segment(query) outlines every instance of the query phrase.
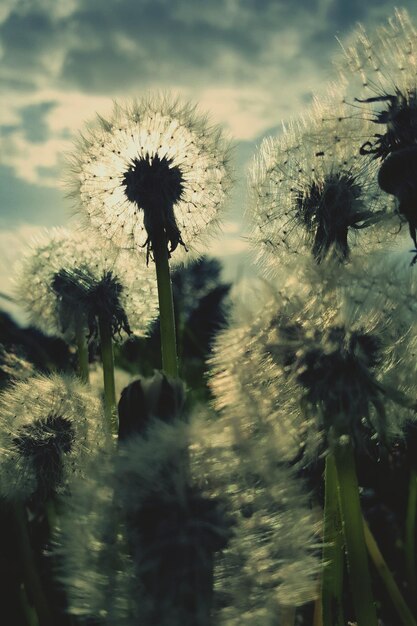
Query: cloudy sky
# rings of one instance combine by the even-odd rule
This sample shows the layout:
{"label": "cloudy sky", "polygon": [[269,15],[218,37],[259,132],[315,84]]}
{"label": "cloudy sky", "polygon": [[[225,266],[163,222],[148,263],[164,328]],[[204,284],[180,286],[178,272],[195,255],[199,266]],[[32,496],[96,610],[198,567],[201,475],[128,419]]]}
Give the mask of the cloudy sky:
{"label": "cloudy sky", "polygon": [[[269,133],[275,133],[283,120],[287,120],[310,101],[312,93],[333,77],[331,57],[340,48],[335,37],[346,38],[359,20],[370,28],[393,13],[395,4],[379,0],[229,0],[0,0],[0,84],[2,104],[0,108],[0,244],[3,251],[3,274],[9,274],[11,258],[17,254],[19,242],[39,227],[65,224],[71,207],[62,190],[63,153],[69,150],[75,133],[96,111],[104,114],[111,109],[113,99],[136,96],[153,89],[171,90],[199,102],[201,109],[210,111],[213,121],[222,124],[236,141],[236,167],[240,190],[234,196],[234,207],[226,221],[226,245],[222,242],[222,254],[228,256],[229,267],[233,267],[233,254],[240,252],[245,244],[235,236],[239,229],[239,214],[244,203],[244,170],[261,138]],[[401,4],[417,17],[417,4],[410,0]],[[0,275],[0,289],[5,287]]]}

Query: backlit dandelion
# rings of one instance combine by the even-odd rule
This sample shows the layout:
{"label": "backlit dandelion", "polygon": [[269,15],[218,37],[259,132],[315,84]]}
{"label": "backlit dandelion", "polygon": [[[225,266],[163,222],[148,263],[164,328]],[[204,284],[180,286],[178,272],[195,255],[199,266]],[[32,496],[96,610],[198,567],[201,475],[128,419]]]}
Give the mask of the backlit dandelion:
{"label": "backlit dandelion", "polygon": [[15,281],[17,298],[22,302],[28,314],[30,322],[44,331],[62,335],[72,341],[75,335],[77,322],[81,319],[91,336],[97,335],[97,317],[103,314],[111,327],[113,336],[119,337],[123,334],[145,334],[148,324],[157,316],[157,294],[155,277],[147,268],[132,268],[130,256],[116,255],[90,239],[83,238],[81,234],[62,229],[55,229],[46,233],[33,244],[22,261]]}
{"label": "backlit dandelion", "polygon": [[337,119],[347,118],[346,108],[316,101],[315,106],[309,114],[308,118],[295,123],[276,138],[267,138],[263,142],[250,172],[249,187],[250,198],[247,214],[252,230],[250,237],[257,252],[260,265],[276,273],[282,262],[305,253],[312,256],[318,265],[330,257],[343,262],[348,260],[353,246],[362,242],[362,248],[385,239],[383,231],[375,226],[385,213],[386,203],[375,182],[376,165],[364,163],[354,145],[354,137],[358,135],[361,124],[356,119],[346,120],[342,135]]}
{"label": "backlit dandelion", "polygon": [[69,479],[83,472],[84,463],[93,448],[103,442],[104,428],[101,404],[89,391],[87,387],[73,378],[54,375],[49,377],[37,375],[13,384],[0,395],[0,427],[1,469],[0,490],[4,498],[25,501],[33,497],[38,501],[44,501],[64,491]]}
{"label": "backlit dandelion", "polygon": [[210,125],[205,117],[198,114],[193,106],[171,98],[153,95],[125,104],[116,104],[109,120],[99,117],[87,129],[79,140],[77,149],[72,158],[72,173],[69,181],[80,212],[87,217],[88,222],[103,235],[121,248],[136,249],[147,246],[148,252],[153,248],[155,241],[163,238],[172,253],[179,246],[195,247],[205,232],[210,232],[218,223],[221,209],[230,185],[229,147],[218,127]]}
{"label": "backlit dandelion", "polygon": [[364,112],[371,121],[373,129],[368,135],[364,134],[362,144],[357,147],[361,153],[379,161],[378,181],[381,189],[397,198],[399,212],[408,222],[411,237],[417,249],[416,231],[417,227],[417,189],[415,184],[417,167],[417,31],[405,10],[397,10],[385,25],[378,28],[369,37],[363,27],[359,27],[352,39],[344,48],[345,56],[340,69],[348,81],[349,95]]}
{"label": "backlit dandelion", "polygon": [[[388,320],[383,308],[377,309],[369,304],[363,311],[361,299],[366,299],[366,291],[355,288],[321,289],[316,287],[306,287],[303,294],[297,296],[287,288],[285,298],[280,293],[266,292],[259,312],[245,324],[233,325],[219,335],[214,348],[211,385],[216,399],[216,405],[230,424],[240,423],[240,427],[253,432],[272,428],[276,435],[278,455],[283,459],[303,448],[310,459],[327,448],[329,432],[349,436],[360,446],[367,436],[377,435],[380,441],[385,442],[400,432],[405,421],[413,418],[412,403],[415,393],[413,356],[415,352],[413,334],[410,326],[405,330],[411,314],[406,309],[404,319],[398,310],[396,322],[391,319],[392,307],[387,307]],[[411,399],[408,404],[403,395]]]}
{"label": "backlit dandelion", "polygon": [[121,446],[116,457],[102,456],[92,464],[88,480],[74,487],[68,513],[63,522],[57,549],[63,556],[63,577],[69,593],[71,612],[82,617],[99,617],[103,624],[128,626],[136,624],[187,625],[207,625],[209,621],[212,598],[212,561],[214,552],[224,548],[230,535],[231,520],[226,516],[220,499],[205,497],[193,471],[185,471],[183,459],[189,444],[189,428],[184,422],[169,424],[153,418],[143,437],[134,435]]}

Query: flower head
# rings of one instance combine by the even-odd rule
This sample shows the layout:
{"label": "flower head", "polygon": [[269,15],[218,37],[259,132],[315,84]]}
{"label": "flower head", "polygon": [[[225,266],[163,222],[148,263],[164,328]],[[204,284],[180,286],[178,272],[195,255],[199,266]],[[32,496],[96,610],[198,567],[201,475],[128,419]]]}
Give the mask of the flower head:
{"label": "flower head", "polygon": [[196,113],[194,106],[166,97],[150,96],[124,105],[116,104],[109,120],[98,117],[79,140],[77,149],[73,156],[70,183],[80,211],[94,228],[121,248],[134,249],[147,246],[149,252],[157,239],[164,238],[172,253],[179,244],[194,247],[202,234],[215,226],[219,218],[219,211],[230,185],[229,148],[218,128],[209,125],[206,119]]}
{"label": "flower head", "polygon": [[108,250],[92,245],[91,240],[82,237],[80,233],[71,233],[64,229],[56,229],[47,233],[35,243],[22,262],[16,281],[18,298],[25,306],[31,322],[43,330],[62,334],[72,339],[79,319],[89,328],[90,335],[97,335],[97,316],[102,316],[109,322],[114,335],[135,333],[144,334],[147,326],[157,315],[157,291],[154,276],[147,268],[132,266],[132,260],[125,254],[116,256]]}
{"label": "flower head", "polygon": [[246,215],[252,226],[251,240],[257,248],[259,260],[267,262],[270,269],[278,268],[296,254],[309,253],[318,264],[330,258],[343,262],[349,259],[352,248],[356,242],[379,242],[384,235],[375,225],[379,222],[386,208],[383,197],[374,180],[376,173],[375,164],[364,164],[351,138],[358,134],[359,121],[355,119],[346,120],[342,135],[337,120],[347,118],[346,107],[341,106],[335,112],[335,105],[316,100],[314,108],[310,111],[308,117],[294,124],[279,137],[264,139],[251,170],[249,184],[250,201]]}
{"label": "flower head", "polygon": [[64,490],[67,482],[74,473],[82,473],[87,456],[93,447],[100,443],[104,438],[101,404],[91,395],[86,387],[73,378],[54,375],[49,377],[43,376],[33,376],[25,380],[14,383],[0,395],[0,425],[1,471],[0,490],[3,497],[10,499],[19,499],[25,501],[33,497],[43,501]]}
{"label": "flower head", "polygon": [[133,435],[120,447],[116,456],[100,455],[92,464],[88,482],[84,481],[73,488],[67,516],[62,520],[61,545],[58,549],[64,556],[62,576],[67,585],[71,612],[86,617],[99,616],[103,623],[127,626],[132,624],[191,625],[206,625],[210,613],[213,553],[223,548],[229,539],[231,522],[225,513],[221,499],[206,497],[194,472],[185,470],[190,428],[182,421],[168,424],[154,418],[149,425],[144,436]]}
{"label": "flower head", "polygon": [[376,29],[372,35],[368,36],[364,28],[360,26],[349,43],[344,47],[345,57],[340,69],[348,81],[349,93],[361,107],[373,126],[371,132],[362,136],[365,140],[358,148],[362,154],[381,161],[378,179],[381,188],[398,199],[398,211],[408,222],[411,236],[416,246],[417,212],[417,187],[415,183],[417,167],[417,31],[405,10],[397,10],[387,24]]}
{"label": "flower head", "polygon": [[355,285],[349,287],[348,277],[359,280],[346,271],[347,276],[334,288],[317,285],[304,287],[304,292],[298,295],[287,291],[287,296],[270,291],[253,320],[237,326],[233,325],[218,336],[212,360],[213,374],[211,385],[218,409],[222,410],[225,422],[245,424],[244,428],[254,433],[272,430],[277,441],[280,458],[295,458],[301,449],[307,457],[315,458],[334,438],[347,435],[359,446],[369,437],[375,437],[384,444],[401,431],[405,421],[413,418],[415,390],[415,340],[409,322],[409,310],[403,317],[400,310],[393,320],[391,304],[385,310],[379,302],[362,307],[367,294]]}

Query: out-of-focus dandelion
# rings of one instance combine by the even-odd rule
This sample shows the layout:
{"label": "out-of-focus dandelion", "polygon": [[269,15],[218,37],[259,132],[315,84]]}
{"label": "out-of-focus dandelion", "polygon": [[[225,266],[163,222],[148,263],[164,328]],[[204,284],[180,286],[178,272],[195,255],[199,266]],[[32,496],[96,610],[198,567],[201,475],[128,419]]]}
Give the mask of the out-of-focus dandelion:
{"label": "out-of-focus dandelion", "polygon": [[352,459],[353,447],[364,447],[368,438],[377,438],[383,447],[396,435],[402,433],[407,420],[415,419],[415,363],[412,356],[415,351],[413,333],[400,334],[405,329],[400,311],[396,324],[391,320],[387,323],[381,310],[368,307],[362,312],[359,295],[352,297],[353,288],[348,286],[349,270],[340,271],[340,284],[330,288],[333,282],[332,267],[329,284],[285,286],[286,298],[269,290],[268,298],[260,303],[260,310],[251,322],[227,330],[217,338],[213,359],[214,371],[211,385],[215,395],[217,407],[222,409],[224,423],[231,429],[239,428],[242,432],[271,438],[278,459],[287,459],[291,454],[304,464],[321,453],[335,463],[341,491],[341,515],[345,522],[345,539],[349,555],[354,551],[359,558],[349,556],[352,573],[362,571],[363,589],[352,584],[359,624],[376,623],[369,579],[365,583],[367,565],[364,541],[358,533],[357,520],[361,520],[356,476]]}
{"label": "out-of-focus dandelion", "polygon": [[225,546],[230,535],[231,520],[225,515],[220,499],[203,496],[198,479],[185,468],[184,462],[189,444],[188,426],[183,422],[167,423],[153,418],[144,436],[132,435],[120,448],[116,458],[98,458],[89,474],[89,480],[73,488],[68,514],[63,521],[57,549],[63,556],[62,576],[68,589],[71,612],[82,617],[99,617],[104,624],[126,626],[135,624],[188,625],[209,625],[211,615],[213,554]]}
{"label": "out-of-focus dandelion", "polygon": [[46,332],[62,335],[68,340],[73,341],[76,334],[77,319],[81,318],[85,330],[91,336],[98,335],[97,318],[101,315],[105,316],[115,337],[133,332],[139,335],[145,334],[147,326],[157,315],[157,303],[156,282],[151,272],[144,268],[140,271],[133,267],[130,257],[126,255],[117,255],[97,242],[85,237],[80,232],[72,232],[62,228],[57,228],[46,232],[34,242],[21,262],[15,282],[16,297],[24,306],[31,323]]}
{"label": "out-of-focus dandelion", "polygon": [[[361,243],[363,249],[384,240],[383,231],[376,226],[384,215],[386,208],[383,196],[375,183],[376,167],[374,163],[365,163],[358,153],[353,141],[366,121],[351,118],[347,120],[348,112],[347,107],[330,102],[316,100],[314,106],[304,119],[291,125],[280,137],[264,139],[250,172],[249,185],[250,199],[246,215],[252,229],[250,237],[257,252],[260,267],[276,276],[283,263],[293,260],[296,254],[298,262],[303,254],[311,255],[318,264],[330,258],[343,262],[349,259],[352,247],[357,243]],[[344,119],[344,128],[340,129],[340,119]],[[340,94],[335,92],[333,99],[340,98]]]}
{"label": "out-of-focus dandelion", "polygon": [[399,212],[408,222],[411,237],[417,249],[416,231],[417,227],[417,188],[415,183],[417,167],[417,31],[405,10],[397,10],[387,23],[368,36],[364,28],[360,27],[344,48],[345,59],[341,66],[341,70],[348,82],[349,93],[363,110],[374,126],[374,130],[367,135],[362,136],[365,140],[357,148],[362,154],[381,161],[378,177],[380,188],[397,198]]}
{"label": "out-of-focus dandelion", "polygon": [[80,375],[83,380],[89,379],[87,336],[100,338],[103,367],[106,411],[113,420],[116,409],[116,403],[113,366],[113,353],[112,340],[125,334],[145,334],[149,323],[157,316],[157,288],[153,274],[147,267],[133,268],[131,256],[124,254],[116,255],[97,244],[91,246],[91,240],[81,237],[79,233],[71,233],[64,229],[54,229],[35,244],[22,262],[17,280],[17,296],[24,305],[32,322],[44,330],[59,332],[69,339],[77,342]]}
{"label": "out-of-focus dandelion", "polygon": [[252,415],[251,427],[247,427],[249,420],[240,415],[233,422],[215,419],[210,415],[204,418],[199,415],[192,425],[193,431],[191,454],[191,461],[205,481],[207,491],[224,497],[228,510],[234,517],[233,535],[226,548],[217,556],[214,582],[216,623],[231,626],[239,624],[262,625],[281,623],[280,618],[286,610],[306,604],[316,597],[319,562],[317,551],[317,516],[302,482],[280,454],[281,444],[272,423],[268,426],[257,422],[256,417]]}
{"label": "out-of-focus dandelion", "polygon": [[1,495],[8,500],[27,501],[33,498],[37,504],[42,503],[65,491],[69,479],[75,474],[82,474],[86,458],[94,447],[103,441],[105,431],[103,421],[101,405],[98,400],[94,398],[86,387],[75,379],[54,374],[50,376],[33,376],[25,380],[13,383],[0,396],[0,419],[1,477],[0,483]]}
{"label": "out-of-focus dandelion", "polygon": [[155,239],[164,235],[172,253],[179,244],[193,247],[208,229],[212,229],[219,220],[220,210],[230,186],[229,147],[218,127],[210,125],[205,117],[197,113],[194,106],[171,97],[152,95],[124,104],[116,104],[108,121],[98,116],[81,137],[71,160],[72,170],[69,181],[78,209],[99,232],[120,248],[135,249],[146,246],[151,250]]}
{"label": "out-of-focus dandelion", "polygon": [[[412,416],[412,400],[416,393],[413,358],[414,347],[411,330],[405,334],[400,311],[397,316],[397,327],[392,319],[386,319],[378,298],[373,309],[370,302],[363,312],[361,298],[366,299],[367,293],[347,286],[351,274],[346,275],[333,290],[327,285],[287,284],[280,292],[266,286],[257,311],[244,321],[232,322],[229,328],[220,333],[214,345],[210,385],[215,397],[215,406],[232,425],[236,419],[252,430],[266,424],[276,429],[277,441],[283,442],[276,454],[296,455],[301,446],[309,459],[326,450],[325,440],[331,428],[338,436],[347,435],[362,444],[365,421],[371,435],[377,433],[382,441],[400,432],[404,421]],[[405,398],[395,394],[394,389],[401,391]],[[387,308],[388,318],[393,309]]]}

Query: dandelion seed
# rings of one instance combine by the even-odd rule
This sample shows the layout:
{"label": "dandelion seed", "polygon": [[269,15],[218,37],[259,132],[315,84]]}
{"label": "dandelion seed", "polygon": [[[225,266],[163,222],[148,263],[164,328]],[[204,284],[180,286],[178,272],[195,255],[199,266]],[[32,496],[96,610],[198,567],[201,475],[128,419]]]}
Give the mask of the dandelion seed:
{"label": "dandelion seed", "polygon": [[77,199],[78,209],[93,227],[119,247],[134,250],[147,246],[148,256],[155,241],[162,239],[168,244],[171,254],[179,245],[195,247],[205,231],[213,230],[219,220],[220,210],[230,186],[229,147],[218,127],[209,126],[206,118],[199,115],[191,105],[166,97],[150,96],[124,105],[116,104],[109,120],[98,117],[79,140],[77,149],[72,158],[72,172],[69,181],[73,196]]}
{"label": "dandelion seed", "polygon": [[[260,266],[267,266],[275,275],[282,264],[296,255],[311,254],[318,265],[332,258],[342,262],[349,260],[352,246],[361,242],[363,246],[375,245],[386,237],[381,228],[375,227],[387,211],[383,196],[375,183],[376,167],[374,163],[366,164],[360,157],[354,144],[354,137],[358,134],[361,123],[355,119],[347,120],[347,108],[342,106],[335,110],[334,103],[317,101],[306,119],[294,124],[276,139],[268,138],[264,140],[250,172],[249,188],[250,198],[247,215],[252,227],[251,239],[257,250]],[[342,136],[340,133],[338,118],[346,119]]]}
{"label": "dandelion seed", "polygon": [[25,380],[16,382],[0,395],[0,447],[2,452],[0,489],[2,496],[8,499],[27,501],[32,497],[42,502],[64,491],[68,481],[73,475],[82,473],[87,455],[91,453],[91,449],[103,440],[103,421],[100,403],[91,395],[86,387],[71,377],[51,376],[33,376]]}
{"label": "dandelion seed", "polygon": [[79,233],[72,233],[64,229],[56,229],[46,233],[33,246],[21,263],[16,281],[17,298],[24,304],[31,323],[45,331],[61,334],[72,341],[78,319],[82,319],[91,336],[97,336],[97,317],[101,314],[109,325],[114,337],[132,333],[143,335],[149,323],[157,316],[157,297],[156,282],[151,272],[144,268],[132,268],[132,260],[125,255],[115,255],[90,239],[83,238]]}

